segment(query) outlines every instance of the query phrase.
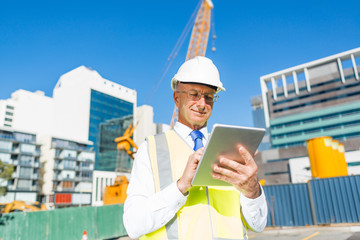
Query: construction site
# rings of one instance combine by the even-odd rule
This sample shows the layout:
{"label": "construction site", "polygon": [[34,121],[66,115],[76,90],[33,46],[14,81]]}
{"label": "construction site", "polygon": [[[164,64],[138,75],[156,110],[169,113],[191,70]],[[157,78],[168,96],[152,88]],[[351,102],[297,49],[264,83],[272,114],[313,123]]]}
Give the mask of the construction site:
{"label": "construction site", "polygon": [[[124,205],[134,162],[141,143],[146,137],[173,129],[178,117],[178,108],[174,105],[167,124],[153,124],[153,108],[147,105],[137,107],[137,92],[102,78],[95,70],[81,66],[61,76],[54,89],[54,97],[46,100],[44,113],[54,109],[55,129],[53,136],[48,134],[50,127],[40,123],[29,132],[18,130],[33,120],[29,117],[21,122],[14,118],[21,115],[11,106],[22,99],[32,105],[31,99],[41,99],[46,97],[40,92],[31,93],[21,90],[13,93],[12,98],[0,103],[0,119],[3,107],[14,119],[0,122],[0,181],[0,186],[6,188],[5,193],[0,195],[0,240],[27,239],[69,240],[130,239],[123,223]],[[264,239],[313,240],[331,239],[350,240],[360,239],[360,47],[359,47],[258,77],[261,93],[250,98],[254,127],[265,129],[265,134],[254,157],[258,170],[258,178],[264,192],[268,209],[266,229],[260,233],[248,230],[247,239],[260,240]],[[200,0],[166,61],[160,77],[154,84],[155,88],[147,97],[151,99],[163,81],[168,83],[167,74],[184,43],[189,38],[185,61],[217,51],[215,27],[213,11],[216,7],[212,0]],[[71,91],[83,85],[82,76],[92,81],[87,88],[72,95]],[[117,90],[125,97],[116,98]],[[66,102],[66,107],[61,106],[60,101]],[[44,135],[37,134],[44,129]]]}

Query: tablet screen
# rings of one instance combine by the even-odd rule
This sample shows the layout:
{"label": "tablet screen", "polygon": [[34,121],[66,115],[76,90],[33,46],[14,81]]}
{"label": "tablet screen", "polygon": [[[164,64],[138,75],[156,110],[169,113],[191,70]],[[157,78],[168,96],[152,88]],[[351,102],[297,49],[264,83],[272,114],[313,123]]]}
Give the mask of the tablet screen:
{"label": "tablet screen", "polygon": [[238,150],[240,144],[243,146],[253,155],[254,155],[265,133],[265,129],[259,128],[254,128],[238,126],[218,124],[214,124],[210,137],[198,166],[194,177],[192,183],[193,186],[231,186],[231,184],[217,179],[213,179],[212,174],[212,164],[218,162],[218,156],[223,155],[235,160],[241,160]]}

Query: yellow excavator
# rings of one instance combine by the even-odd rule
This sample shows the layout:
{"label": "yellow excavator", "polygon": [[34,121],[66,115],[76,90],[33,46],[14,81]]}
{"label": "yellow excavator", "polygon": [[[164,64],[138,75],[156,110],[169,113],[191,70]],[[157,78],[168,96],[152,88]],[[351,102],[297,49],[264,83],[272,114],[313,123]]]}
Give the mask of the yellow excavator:
{"label": "yellow excavator", "polygon": [[21,201],[15,200],[11,202],[4,204],[0,204],[1,212],[0,210],[1,213],[20,212],[25,212],[36,211],[47,210],[47,208],[45,204],[40,204],[39,202],[35,202]]}

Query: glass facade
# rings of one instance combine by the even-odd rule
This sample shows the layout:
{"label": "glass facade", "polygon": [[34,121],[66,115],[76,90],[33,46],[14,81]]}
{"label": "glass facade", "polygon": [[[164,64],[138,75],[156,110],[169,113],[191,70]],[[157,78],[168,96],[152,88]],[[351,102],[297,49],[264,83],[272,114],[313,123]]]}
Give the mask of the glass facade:
{"label": "glass facade", "polygon": [[114,139],[123,135],[125,131],[133,121],[133,115],[129,115],[124,117],[116,119],[108,120],[104,123],[100,124],[100,149],[99,156],[100,160],[99,166],[99,170],[112,171],[130,172],[132,165],[132,159],[123,151],[117,151],[117,144]]}
{"label": "glass facade", "polygon": [[306,140],[311,138],[323,136],[330,136],[337,140],[344,141],[353,138],[360,138],[360,106],[358,101],[354,103],[351,103],[311,112],[289,116],[272,120],[271,121],[271,133],[273,148],[281,148],[295,146],[306,146]]}
{"label": "glass facade", "polygon": [[[115,170],[108,167],[102,168],[101,163],[107,159],[102,160],[100,155],[101,149],[104,156],[106,152],[111,150],[116,151],[116,143],[106,144],[100,147],[100,125],[108,120],[114,119],[118,119],[129,115],[133,116],[133,111],[134,107],[132,103],[126,101],[91,89],[90,115],[89,130],[89,140],[94,143],[94,149],[96,154],[95,165],[95,169],[100,170],[107,170],[111,171]],[[112,141],[120,135],[115,134],[110,138],[115,137]]]}

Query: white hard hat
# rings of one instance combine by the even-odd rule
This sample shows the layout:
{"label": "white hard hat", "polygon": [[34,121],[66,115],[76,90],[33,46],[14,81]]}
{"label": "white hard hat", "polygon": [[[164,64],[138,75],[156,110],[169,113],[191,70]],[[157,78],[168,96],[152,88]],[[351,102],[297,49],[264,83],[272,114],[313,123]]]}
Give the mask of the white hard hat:
{"label": "white hard hat", "polygon": [[171,86],[174,91],[178,82],[182,82],[197,83],[213,86],[217,88],[216,92],[225,91],[225,89],[220,79],[219,72],[217,68],[210,59],[202,56],[196,56],[182,64],[178,71],[172,79],[171,82]]}

